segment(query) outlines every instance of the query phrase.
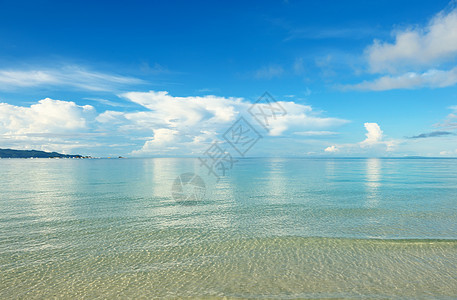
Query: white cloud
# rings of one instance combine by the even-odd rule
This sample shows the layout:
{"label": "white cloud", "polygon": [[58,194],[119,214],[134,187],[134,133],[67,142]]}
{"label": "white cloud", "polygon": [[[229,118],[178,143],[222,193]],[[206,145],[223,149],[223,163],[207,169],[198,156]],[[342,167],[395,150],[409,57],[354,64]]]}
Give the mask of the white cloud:
{"label": "white cloud", "polygon": [[289,102],[279,101],[280,105],[288,112],[285,116],[270,120],[271,128],[268,135],[275,136],[283,135],[288,130],[300,131],[300,129],[323,129],[340,126],[349,122],[346,120],[335,118],[323,117],[313,111],[311,106],[304,105],[293,102]]}
{"label": "white cloud", "polygon": [[391,76],[389,75],[381,77],[372,81],[365,81],[361,83],[353,85],[347,85],[342,88],[346,90],[355,90],[382,91],[396,89],[412,89],[425,87],[434,88],[441,88],[455,85],[457,82],[457,67],[456,67],[448,71],[436,70],[431,70],[421,73],[410,72],[399,76]]}
{"label": "white cloud", "polygon": [[362,147],[373,145],[379,143],[381,140],[383,135],[383,131],[382,131],[377,123],[364,123],[365,128],[367,131],[366,135],[366,139],[360,143]]}
{"label": "white cloud", "polygon": [[178,138],[178,131],[165,128],[160,128],[158,129],[153,129],[153,135],[152,139],[147,141],[140,150],[134,150],[131,155],[138,155],[155,153],[158,154],[163,154],[163,150],[174,150],[178,148],[174,144]]}
{"label": "white cloud", "polygon": [[[174,97],[165,92],[133,92],[122,94],[125,98],[144,107],[142,111],[107,111],[99,113],[90,105],[80,106],[73,102],[48,99],[42,100],[28,107],[17,106],[4,103],[0,104],[0,138],[2,146],[7,144],[17,148],[32,147],[36,149],[58,151],[76,149],[83,145],[100,148],[97,153],[105,153],[112,150],[112,145],[128,145],[121,154],[128,152],[134,155],[152,155],[166,153],[173,155],[193,155],[202,153],[212,141],[221,140],[221,136],[239,117],[243,116],[264,135],[267,133],[247,112],[252,103],[242,98],[231,98],[214,96],[194,97]],[[278,102],[287,110],[287,115],[271,121],[269,135],[273,136],[288,135],[293,137],[295,132],[300,132],[306,135],[329,135],[328,129],[347,123],[348,121],[335,118],[324,117],[318,112],[313,111],[312,107],[289,101]]]}
{"label": "white cloud", "polygon": [[395,38],[394,42],[376,40],[364,50],[371,73],[383,74],[384,75],[373,80],[367,80],[357,84],[341,86],[343,90],[354,90],[381,91],[399,89],[438,88],[453,86],[457,83],[457,70],[455,66],[457,55],[457,8],[447,12],[443,11],[434,16],[426,26],[421,27],[417,26],[393,32]]}
{"label": "white cloud", "polygon": [[78,66],[67,66],[59,69],[34,69],[26,70],[6,69],[0,70],[0,90],[11,90],[19,88],[23,88],[43,86],[50,86],[54,87],[58,86],[73,87],[79,89],[94,91],[109,91],[116,90],[121,86],[126,86],[140,84],[145,82],[136,78],[110,74],[92,71],[90,71]]}
{"label": "white cloud", "polygon": [[439,155],[444,156],[450,156],[455,157],[457,154],[457,149],[453,151],[443,151],[439,152]]}
{"label": "white cloud", "polygon": [[[228,98],[209,95],[202,97],[174,97],[165,92],[150,91],[146,93],[142,92],[134,92],[122,94],[129,100],[145,107],[149,110],[144,112],[127,113],[122,116],[144,130],[156,128],[167,128],[177,131],[175,144],[189,148],[191,152],[200,149],[216,139],[217,135],[225,132],[242,113],[256,126],[256,122],[248,117],[247,110],[253,104],[241,98]],[[313,111],[312,107],[289,101],[278,101],[286,110],[288,114],[271,121],[269,135],[274,136],[280,136],[287,132],[296,132],[313,129],[325,129],[343,125],[349,121],[340,119],[323,117]],[[149,147],[145,146],[142,151],[148,151]]]}
{"label": "white cloud", "polygon": [[381,155],[386,152],[390,152],[394,150],[396,146],[401,142],[397,140],[383,140],[383,132],[380,127],[377,123],[368,123],[368,122],[363,125],[367,131],[365,140],[359,143],[351,144],[333,145],[324,149],[324,151],[329,153],[339,151],[345,151],[345,154],[361,154],[363,155],[368,153]]}
{"label": "white cloud", "polygon": [[141,105],[149,109],[153,117],[172,127],[187,126],[192,126],[197,124],[202,121],[214,122],[215,123],[232,121],[238,112],[247,105],[241,98],[227,98],[214,96],[210,95],[202,97],[174,97],[163,91],[159,92],[151,91],[149,92],[132,92],[123,94],[122,96],[133,102]]}
{"label": "white cloud", "polygon": [[56,77],[48,72],[44,71],[35,70],[27,71],[5,70],[0,70],[0,83],[2,84],[1,88],[5,89],[13,87],[25,87],[36,86],[40,85],[44,83],[55,83],[59,80]]}
{"label": "white cloud", "polygon": [[58,133],[75,132],[81,130],[87,129],[88,125],[88,120],[92,117],[95,111],[91,105],[79,106],[72,102],[63,101],[46,98],[29,107],[24,107],[16,106],[4,103],[0,103],[0,133],[9,135],[39,133]]}
{"label": "white cloud", "polygon": [[452,59],[457,56],[457,10],[454,9],[449,12],[441,12],[434,16],[428,24],[424,27],[417,27],[404,30],[399,30],[394,33],[396,40],[392,43],[375,40],[373,44],[366,49],[369,64],[372,72],[386,72],[393,73],[405,68],[428,67],[441,63],[446,60]]}
{"label": "white cloud", "polygon": [[377,123],[364,123],[365,128],[367,131],[365,140],[359,143],[362,148],[367,148],[382,147],[379,149],[383,150],[388,151],[393,151],[394,147],[398,144],[398,141],[393,140],[383,141],[383,132],[380,127]]}
{"label": "white cloud", "polygon": [[94,108],[88,105],[80,106],[73,102],[56,100],[46,98],[28,107],[17,106],[4,103],[0,103],[0,138],[2,147],[12,147],[22,149],[35,149],[49,151],[60,151],[66,153],[72,149],[80,147],[96,147],[98,143],[86,144],[82,135],[89,135],[91,138],[98,133],[90,132],[92,123],[96,115]]}
{"label": "white cloud", "polygon": [[339,151],[340,150],[336,147],[338,146],[333,145],[331,146],[330,146],[324,149],[326,150],[323,151],[330,153],[334,153]]}
{"label": "white cloud", "polygon": [[125,107],[130,106],[125,103],[114,102],[114,101],[109,100],[101,98],[99,98],[85,97],[84,100],[87,100],[97,102],[104,105],[115,107]]}

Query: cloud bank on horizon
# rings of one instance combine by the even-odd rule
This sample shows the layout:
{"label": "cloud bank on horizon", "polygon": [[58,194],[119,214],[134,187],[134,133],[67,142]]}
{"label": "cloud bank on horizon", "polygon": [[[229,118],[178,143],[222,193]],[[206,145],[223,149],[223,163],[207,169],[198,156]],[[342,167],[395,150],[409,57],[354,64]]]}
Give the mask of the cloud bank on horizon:
{"label": "cloud bank on horizon", "polygon": [[[233,20],[232,27],[215,23],[220,36],[206,36],[203,29],[213,22],[208,15],[192,18],[199,30],[193,31],[184,21],[179,27],[188,35],[181,35],[158,17],[139,27],[134,18],[125,30],[139,30],[154,37],[151,41],[141,40],[135,47],[119,46],[117,32],[105,32],[106,47],[99,43],[100,53],[79,40],[78,47],[84,59],[74,57],[74,43],[61,37],[58,30],[46,33],[60,42],[53,45],[55,52],[46,46],[45,28],[29,24],[23,32],[18,26],[16,40],[5,35],[5,53],[0,70],[0,148],[32,149],[99,156],[199,156],[213,141],[220,140],[223,133],[240,117],[246,118],[264,137],[249,156],[457,156],[457,10],[455,2],[417,3],[417,10],[404,13],[406,25],[400,15],[396,20],[389,11],[393,9],[377,3],[379,20],[368,3],[353,0],[366,14],[351,15],[350,6],[335,2],[331,9],[316,8],[315,15],[325,15],[334,9],[335,23],[303,17],[298,13],[308,11],[305,3],[266,3],[262,14],[238,10],[220,18]],[[264,91],[271,92],[288,114],[272,119],[268,131],[261,127],[247,111]],[[0,12],[0,36],[6,32],[9,19],[19,15],[10,10],[11,16]],[[71,28],[71,37],[77,40],[92,27]],[[20,36],[26,41],[37,41],[34,50],[41,55],[40,59],[26,46],[21,46]],[[95,7],[87,13],[89,22],[97,16]],[[250,19],[254,25],[237,24],[242,17]],[[76,22],[78,17],[67,17],[61,22]],[[134,57],[140,61],[133,63],[125,57]],[[106,19],[107,24],[117,25],[110,19]],[[163,27],[163,35],[154,29]],[[265,30],[271,32],[268,37],[264,37]]]}
{"label": "cloud bank on horizon", "polygon": [[[80,106],[73,102],[49,99],[44,99],[28,107],[20,107],[4,103],[0,103],[0,120],[3,143],[9,142],[12,146],[27,142],[29,148],[51,151],[61,150],[65,152],[82,147],[78,142],[70,143],[69,139],[74,133],[78,140],[86,135],[91,139],[115,134],[124,137],[126,146],[130,146],[134,143],[141,146],[128,154],[138,156],[161,155],[196,155],[200,153],[242,115],[248,117],[247,109],[253,104],[242,98],[228,98],[215,96],[175,97],[164,91],[130,92],[120,95],[124,98],[141,106],[143,110],[128,112],[109,110],[99,113],[90,105]],[[299,104],[291,101],[278,101],[288,111],[285,116],[272,120],[269,131],[264,134],[273,137],[298,134],[309,131],[318,136],[321,129],[324,135],[328,134],[325,130],[339,127],[347,123],[347,120],[321,116],[320,112],[314,112],[311,106]],[[96,143],[94,147],[100,147],[101,143]],[[112,147],[109,142],[104,146]],[[250,123],[256,122],[251,118]]]}

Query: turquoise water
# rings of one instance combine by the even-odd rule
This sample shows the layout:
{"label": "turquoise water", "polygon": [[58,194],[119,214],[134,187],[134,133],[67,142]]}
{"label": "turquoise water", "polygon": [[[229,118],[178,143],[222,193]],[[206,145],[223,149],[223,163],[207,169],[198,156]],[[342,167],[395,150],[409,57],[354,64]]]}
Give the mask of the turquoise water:
{"label": "turquoise water", "polygon": [[[46,159],[24,160],[0,159],[0,298],[102,298],[123,297],[172,298],[176,297],[291,298],[325,297],[330,298],[392,298],[457,298],[457,159],[242,159],[218,183],[202,169],[196,159],[161,158],[157,159],[91,160],[52,160]],[[175,178],[185,172],[195,172],[203,178],[207,187],[205,199],[197,202],[175,202],[170,193]]]}

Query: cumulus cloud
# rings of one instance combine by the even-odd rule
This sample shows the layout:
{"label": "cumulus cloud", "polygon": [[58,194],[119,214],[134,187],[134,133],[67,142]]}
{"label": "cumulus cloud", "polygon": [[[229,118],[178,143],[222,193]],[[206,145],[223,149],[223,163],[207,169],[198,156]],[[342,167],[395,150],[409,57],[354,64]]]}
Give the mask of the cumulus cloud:
{"label": "cumulus cloud", "polygon": [[349,122],[347,120],[322,116],[318,113],[313,111],[311,106],[299,104],[291,101],[277,101],[284,108],[287,113],[286,115],[275,118],[269,119],[269,136],[278,136],[283,135],[286,131],[293,130],[298,132],[302,129],[323,129],[340,126]]}
{"label": "cumulus cloud", "polygon": [[333,145],[331,146],[330,146],[324,149],[326,150],[323,151],[330,153],[334,153],[339,151],[340,150],[336,147],[338,146]]}
{"label": "cumulus cloud", "polygon": [[30,69],[26,70],[10,69],[6,69],[0,70],[0,90],[11,90],[19,88],[23,88],[43,86],[52,86],[50,87],[60,86],[71,87],[84,90],[97,91],[111,91],[116,90],[121,86],[127,86],[145,83],[144,81],[136,78],[111,74],[92,71],[86,69],[78,66],[65,66],[65,67],[54,69]]}
{"label": "cumulus cloud", "polygon": [[197,124],[202,121],[214,122],[215,123],[232,121],[239,110],[248,106],[241,98],[228,98],[209,95],[202,97],[174,97],[163,91],[156,92],[151,90],[150,92],[135,92],[125,93],[121,95],[129,100],[147,108],[151,117],[158,120],[163,120],[163,123],[172,127],[187,126],[192,126]]}
{"label": "cumulus cloud", "polygon": [[[142,112],[126,113],[119,117],[135,123],[138,128],[166,128],[176,131],[174,143],[192,149],[201,148],[216,139],[217,135],[226,131],[238,117],[244,114],[255,125],[255,120],[249,118],[247,112],[252,103],[242,98],[229,98],[210,95],[202,97],[173,97],[166,92],[133,92],[122,95],[131,101],[141,105],[149,110]],[[280,105],[287,111],[286,115],[271,120],[269,130],[269,136],[279,136],[289,132],[296,132],[314,129],[325,129],[340,126],[348,122],[347,120],[326,117],[322,117],[318,112],[314,112],[311,106],[304,105],[289,101],[279,101]],[[146,143],[142,150],[145,154],[150,151],[149,143]]]}
{"label": "cumulus cloud", "polygon": [[415,68],[416,66],[429,67],[441,63],[446,60],[455,58],[457,55],[457,8],[447,12],[443,11],[434,16],[426,26],[411,28],[394,32],[395,37],[395,41],[392,43],[375,40],[373,44],[366,49],[366,52],[371,71],[376,72],[386,72],[393,73],[405,68]]}
{"label": "cumulus cloud", "polygon": [[364,126],[367,131],[365,140],[359,143],[360,147],[365,148],[381,147],[381,149],[385,149],[387,151],[392,151],[395,146],[397,145],[398,141],[392,140],[384,141],[383,138],[383,132],[380,127],[377,123],[364,123]]}
{"label": "cumulus cloud", "polygon": [[342,90],[381,91],[399,89],[440,88],[454,86],[457,82],[457,68],[455,64],[457,56],[457,8],[449,11],[443,11],[434,16],[426,26],[421,27],[417,26],[393,32],[394,42],[376,40],[365,49],[365,56],[368,64],[368,68],[371,73],[383,74],[382,76],[372,80],[367,80],[360,83],[342,86]]}
{"label": "cumulus cloud", "polygon": [[368,122],[363,124],[367,132],[365,133],[366,138],[361,142],[353,144],[333,145],[328,147],[324,149],[325,152],[330,153],[345,150],[347,154],[364,153],[368,151],[375,153],[381,154],[385,152],[389,152],[393,151],[395,147],[399,144],[399,140],[384,140],[383,132],[380,127],[377,123],[368,123]]}
{"label": "cumulus cloud", "polygon": [[[73,102],[69,101],[63,101],[46,98],[28,107],[17,106],[4,103],[0,103],[0,140],[2,140],[2,146],[8,146],[22,148],[32,148],[42,150],[67,152],[71,149],[90,145],[81,143],[84,139],[81,134],[93,135],[96,133],[90,131],[92,123],[96,115],[95,109],[91,105],[80,106]],[[78,141],[70,142],[75,137]]]}
{"label": "cumulus cloud", "polygon": [[17,135],[37,133],[62,133],[73,132],[87,129],[89,121],[96,111],[91,105],[79,106],[73,102],[56,100],[46,98],[29,107],[24,107],[16,106],[4,103],[0,103],[0,134]]}
{"label": "cumulus cloud", "polygon": [[[111,151],[113,145],[122,148],[122,144],[131,149],[120,152],[141,156],[161,154],[178,155],[192,155],[199,154],[222,135],[239,117],[243,116],[260,131],[267,133],[247,112],[252,103],[242,98],[219,97],[210,95],[201,97],[180,97],[170,95],[166,92],[149,91],[151,92],[129,92],[121,95],[144,108],[136,111],[121,111],[109,110],[99,113],[90,105],[81,106],[71,101],[54,100],[47,98],[27,107],[11,105],[6,103],[0,104],[0,139],[17,148],[26,145],[36,149],[58,151],[73,149],[80,146],[105,147],[104,151]],[[344,124],[349,121],[335,118],[325,117],[319,112],[313,111],[312,107],[289,101],[279,101],[287,111],[287,115],[271,120],[268,135],[273,136],[287,135],[292,136],[298,131],[310,135],[327,135],[332,132],[326,130]]]}
{"label": "cumulus cloud", "polygon": [[444,156],[448,156],[455,157],[457,154],[457,149],[453,151],[443,151],[439,152],[439,155]]}
{"label": "cumulus cloud", "polygon": [[365,123],[364,126],[367,131],[366,135],[366,139],[359,144],[363,147],[368,146],[370,146],[379,143],[381,140],[383,135],[383,131],[382,131],[377,123]]}
{"label": "cumulus cloud", "polygon": [[164,128],[160,128],[158,129],[153,129],[153,137],[145,143],[141,149],[132,151],[132,155],[141,155],[146,153],[153,154],[151,153],[158,154],[163,154],[164,150],[168,151],[178,149],[174,144],[178,138],[178,131],[170,129]]}

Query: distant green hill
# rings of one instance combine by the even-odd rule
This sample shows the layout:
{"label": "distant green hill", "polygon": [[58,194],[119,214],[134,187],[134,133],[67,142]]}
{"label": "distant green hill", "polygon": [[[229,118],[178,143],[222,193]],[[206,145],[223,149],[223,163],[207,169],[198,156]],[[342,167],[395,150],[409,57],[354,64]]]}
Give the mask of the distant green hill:
{"label": "distant green hill", "polygon": [[68,155],[62,154],[55,152],[48,152],[33,150],[20,150],[4,149],[0,149],[0,158],[89,158],[89,157],[78,155]]}

